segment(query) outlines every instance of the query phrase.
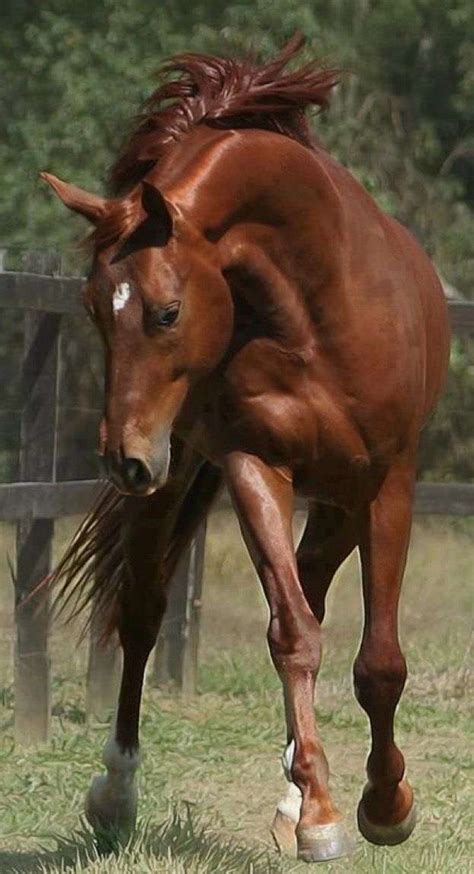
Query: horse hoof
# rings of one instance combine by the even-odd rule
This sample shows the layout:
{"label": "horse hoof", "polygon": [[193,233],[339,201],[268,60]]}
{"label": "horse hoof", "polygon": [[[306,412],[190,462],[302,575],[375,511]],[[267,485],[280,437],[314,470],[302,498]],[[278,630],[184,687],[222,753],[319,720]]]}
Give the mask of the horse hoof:
{"label": "horse hoof", "polygon": [[364,808],[364,794],[359,803],[357,811],[357,821],[359,830],[365,839],[373,844],[393,846],[401,843],[407,840],[412,833],[415,827],[417,818],[416,811],[416,805],[413,803],[407,815],[398,823],[385,825],[371,822],[367,817]]}
{"label": "horse hoof", "polygon": [[137,794],[134,787],[128,787],[128,792],[114,792],[107,775],[94,777],[86,798],[85,807],[85,814],[88,821],[96,833],[111,831],[122,839],[127,839],[134,830],[137,811]]}
{"label": "horse hoof", "polygon": [[296,827],[296,823],[277,809],[272,826],[271,833],[279,852],[284,855],[296,858],[297,854]]}
{"label": "horse hoof", "polygon": [[323,862],[328,861],[351,854],[354,850],[354,844],[347,832],[342,822],[337,821],[330,823],[300,828],[297,829],[298,859],[308,862]]}

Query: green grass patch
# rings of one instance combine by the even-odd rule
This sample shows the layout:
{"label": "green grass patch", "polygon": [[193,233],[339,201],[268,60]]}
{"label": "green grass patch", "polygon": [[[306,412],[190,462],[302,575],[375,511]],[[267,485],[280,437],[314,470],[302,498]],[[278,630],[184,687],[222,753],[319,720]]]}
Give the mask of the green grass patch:
{"label": "green grass patch", "polygon": [[[276,856],[269,833],[274,808],[285,786],[279,762],[285,739],[282,694],[266,648],[267,609],[231,516],[223,512],[211,520],[206,566],[198,697],[188,701],[148,686],[145,695],[142,723],[143,766],[139,772],[140,816],[137,831],[128,845],[99,846],[81,820],[84,796],[93,774],[101,770],[101,752],[108,726],[85,724],[85,648],[71,649],[71,632],[58,627],[51,638],[54,671],[52,740],[46,747],[26,751],[15,747],[12,737],[13,711],[11,676],[6,669],[0,697],[0,765],[3,773],[0,800],[0,872],[58,872],[197,874],[308,872],[308,866]],[[409,681],[397,713],[396,733],[417,798],[419,825],[407,844],[395,848],[373,848],[357,834],[355,810],[362,789],[369,738],[367,721],[352,694],[351,667],[360,637],[361,603],[357,563],[351,558],[338,575],[331,592],[324,636],[324,661],[317,687],[316,709],[319,728],[330,765],[332,792],[358,845],[354,858],[319,867],[327,872],[347,872],[468,874],[474,857],[472,812],[473,806],[471,635],[472,543],[470,530],[440,521],[415,524],[401,610],[402,639],[409,666]],[[10,589],[5,578],[4,603],[9,603]],[[60,526],[59,540],[64,540],[66,528]],[[11,549],[11,532],[6,534]]]}

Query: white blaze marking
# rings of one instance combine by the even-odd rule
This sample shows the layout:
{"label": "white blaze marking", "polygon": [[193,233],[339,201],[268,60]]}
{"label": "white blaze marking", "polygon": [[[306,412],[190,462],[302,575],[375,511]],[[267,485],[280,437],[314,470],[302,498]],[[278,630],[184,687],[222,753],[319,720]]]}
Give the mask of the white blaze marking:
{"label": "white blaze marking", "polygon": [[129,282],[121,282],[115,289],[112,300],[114,313],[116,314],[125,307],[126,304],[129,300],[131,292],[131,288]]}

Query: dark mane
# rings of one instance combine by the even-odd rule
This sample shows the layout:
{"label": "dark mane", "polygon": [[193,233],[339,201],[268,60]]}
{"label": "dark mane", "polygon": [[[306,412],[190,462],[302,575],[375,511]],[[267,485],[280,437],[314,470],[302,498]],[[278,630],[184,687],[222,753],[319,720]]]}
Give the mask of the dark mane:
{"label": "dark mane", "polygon": [[305,39],[297,33],[275,58],[259,66],[252,59],[238,60],[198,54],[183,54],[172,59],[158,71],[164,81],[146,102],[136,127],[111,170],[110,179],[113,194],[122,194],[134,186],[160,159],[168,145],[197,125],[203,123],[218,128],[242,128],[253,127],[274,131],[292,138],[309,147],[314,145],[305,111],[312,104],[323,109],[327,107],[331,90],[339,82],[340,71],[320,68],[314,61],[288,73],[285,68],[303,47]]}

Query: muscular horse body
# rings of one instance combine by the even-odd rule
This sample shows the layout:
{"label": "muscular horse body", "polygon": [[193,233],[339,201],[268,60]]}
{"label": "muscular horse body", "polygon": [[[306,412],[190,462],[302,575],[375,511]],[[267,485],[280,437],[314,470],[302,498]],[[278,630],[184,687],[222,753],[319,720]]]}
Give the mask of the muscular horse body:
{"label": "muscular horse body", "polygon": [[[310,141],[302,112],[309,103],[324,104],[336,77],[328,71],[285,73],[283,67],[299,46],[294,40],[276,61],[260,67],[190,55],[176,63],[182,82],[195,84],[177,99],[178,111],[152,106],[114,168],[117,197],[108,201],[43,174],[64,202],[93,222],[93,264],[84,299],[104,339],[107,367],[106,400],[101,442],[110,476],[120,493],[97,509],[57,571],[67,590],[80,566],[86,543],[103,560],[95,585],[106,608],[113,578],[114,617],[125,656],[115,732],[105,751],[106,776],[95,780],[87,804],[92,824],[130,826],[136,813],[132,779],[138,760],[139,706],[144,670],[166,606],[166,588],[174,566],[223,481],[228,488],[269,605],[268,647],[283,685],[287,727],[285,769],[290,788],[275,814],[274,835],[282,849],[297,843],[299,857],[314,862],[348,853],[349,841],[328,789],[328,767],[316,729],[313,696],[321,656],[320,631],[326,594],[335,571],[356,546],[360,553],[365,611],[364,633],[354,667],[355,692],[371,723],[372,744],[358,817],[360,832],[373,843],[391,844],[406,840],[415,825],[413,796],[393,731],[394,714],[407,676],[397,632],[397,606],[409,540],[419,432],[442,391],[450,346],[445,301],[433,266],[409,232],[381,211],[357,181],[321,147]],[[297,551],[291,537],[294,495],[309,498],[308,522]],[[238,72],[233,103],[222,87],[231,68]],[[106,542],[116,547],[106,556]]]}

